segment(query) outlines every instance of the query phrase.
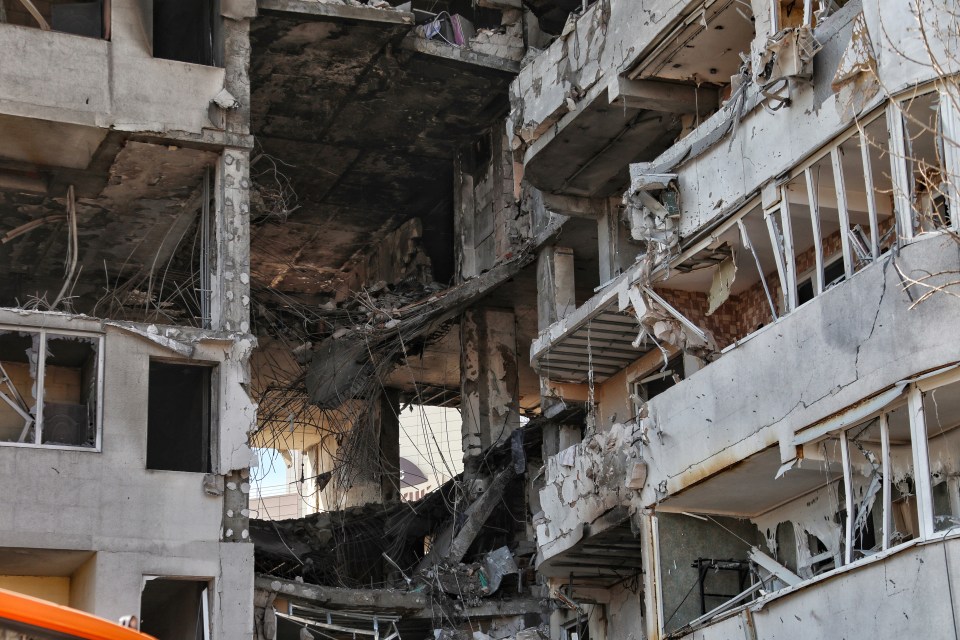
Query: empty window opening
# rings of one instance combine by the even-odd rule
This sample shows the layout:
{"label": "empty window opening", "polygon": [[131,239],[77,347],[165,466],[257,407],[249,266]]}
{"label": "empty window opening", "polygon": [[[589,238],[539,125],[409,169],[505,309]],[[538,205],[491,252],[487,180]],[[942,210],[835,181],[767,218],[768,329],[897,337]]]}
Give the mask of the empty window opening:
{"label": "empty window opening", "polygon": [[220,66],[222,62],[222,36],[218,0],[153,0],[153,57],[211,66]]}
{"label": "empty window opening", "polygon": [[37,28],[96,38],[109,38],[110,9],[110,0],[88,0],[80,2],[76,0],[0,0],[0,23],[4,23]]}
{"label": "empty window opening", "polygon": [[67,335],[41,332],[12,332],[0,334],[0,442],[42,446],[98,448],[101,363],[101,338],[97,336]]}
{"label": "empty window opening", "polygon": [[680,382],[685,377],[684,366],[684,354],[678,354],[670,359],[662,369],[651,372],[647,375],[632,382],[632,398],[636,406],[636,410],[639,415],[644,404]]}
{"label": "empty window opening", "polygon": [[932,500],[933,531],[945,531],[960,527],[960,428],[960,382],[955,382],[923,393],[923,413],[925,417]]}
{"label": "empty window opening", "polygon": [[950,223],[950,213],[947,206],[948,198],[948,174],[944,161],[944,140],[940,126],[939,93],[931,92],[910,99],[899,105],[904,127],[904,153],[906,165],[907,189],[915,225],[924,231],[948,227]]}
{"label": "empty window opening", "polygon": [[816,3],[814,0],[771,0],[771,14],[774,24],[774,32],[790,28],[797,28],[805,25],[810,26],[816,26],[816,15],[813,10]]}
{"label": "empty window opening", "polygon": [[863,159],[870,165],[866,169],[872,188],[872,198],[875,205],[877,218],[879,251],[881,254],[890,249],[896,240],[894,218],[894,190],[891,159],[889,148],[889,136],[886,119],[879,116],[864,128],[860,143],[867,151]]}
{"label": "empty window opening", "polygon": [[[842,256],[836,255],[828,260],[823,270],[823,291],[842,281],[845,276]],[[798,305],[801,305],[815,297],[815,278],[819,276],[812,271],[806,274],[802,274],[798,287]]]}
{"label": "empty window opening", "polygon": [[590,640],[588,619],[582,615],[578,615],[576,619],[565,624],[562,628],[562,640]]}
{"label": "empty window opening", "polygon": [[149,367],[147,469],[207,473],[211,468],[211,394],[212,366],[166,362],[151,360]]}
{"label": "empty window opening", "polygon": [[205,580],[166,578],[147,578],[141,596],[141,614],[140,631],[161,640],[209,640],[210,634],[208,592],[209,581]]}
{"label": "empty window opening", "polygon": [[872,179],[869,183],[864,170],[864,157],[861,145],[861,136],[857,134],[840,144],[833,153],[835,172],[839,172],[838,181],[843,188],[837,191],[847,214],[847,240],[849,247],[852,274],[873,262],[879,254],[880,239],[878,223],[881,219],[887,229],[892,228],[890,222],[892,210],[888,208],[880,214],[877,210],[872,190]]}

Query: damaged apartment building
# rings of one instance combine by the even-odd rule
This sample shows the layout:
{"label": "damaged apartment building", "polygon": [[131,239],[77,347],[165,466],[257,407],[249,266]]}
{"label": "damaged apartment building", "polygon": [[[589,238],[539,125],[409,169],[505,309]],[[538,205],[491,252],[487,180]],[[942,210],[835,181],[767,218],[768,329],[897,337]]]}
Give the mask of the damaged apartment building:
{"label": "damaged apartment building", "polygon": [[0,0],[0,455],[0,586],[114,619],[131,614],[158,640],[595,640],[959,636],[954,583],[960,575],[960,331],[960,194],[960,12],[940,0]]}

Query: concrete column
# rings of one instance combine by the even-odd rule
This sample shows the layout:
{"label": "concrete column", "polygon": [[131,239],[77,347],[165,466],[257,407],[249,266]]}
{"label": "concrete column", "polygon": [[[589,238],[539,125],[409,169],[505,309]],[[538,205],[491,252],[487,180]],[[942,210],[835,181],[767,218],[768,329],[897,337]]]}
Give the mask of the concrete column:
{"label": "concrete column", "polygon": [[644,617],[644,629],[646,638],[660,638],[661,620],[663,616],[659,580],[659,543],[657,539],[658,532],[655,521],[656,516],[648,513],[639,513],[634,518],[634,524],[638,525],[643,569]]}
{"label": "concrete column", "polygon": [[224,477],[223,502],[222,540],[226,542],[249,542],[249,474],[247,470],[228,472]]}
{"label": "concrete column", "polygon": [[616,277],[621,272],[622,268],[620,261],[619,248],[620,244],[618,214],[615,208],[606,205],[603,214],[597,219],[598,229],[599,271],[601,285]]}
{"label": "concrete column", "polygon": [[399,395],[397,391],[392,389],[382,391],[378,403],[379,427],[380,465],[380,490],[382,504],[400,502],[400,458]]}
{"label": "concrete column", "polygon": [[564,247],[548,246],[542,249],[538,256],[537,269],[538,295],[537,299],[538,311],[538,327],[540,332],[565,316],[576,308],[574,273],[574,254],[572,249]]}
{"label": "concrete column", "polygon": [[225,112],[225,129],[232,134],[248,134],[250,130],[250,89],[249,66],[251,51],[249,36],[250,19],[256,17],[256,6],[254,2],[234,3],[232,8],[237,9],[244,4],[243,10],[230,17],[223,20],[223,43],[225,74],[224,87],[237,100],[237,106]]}
{"label": "concrete column", "polygon": [[477,266],[475,228],[475,222],[474,181],[473,176],[464,171],[461,157],[458,153],[454,161],[454,206],[455,254],[457,266],[456,281],[461,282],[477,274]]}
{"label": "concrete column", "polygon": [[215,249],[216,259],[210,261],[213,272],[211,279],[211,327],[216,330],[247,333],[249,329],[249,262],[249,151],[245,149],[225,149],[220,159],[216,173],[214,233],[212,245]]}
{"label": "concrete column", "polygon": [[350,448],[349,453],[335,455],[334,465],[346,458],[348,462],[342,473],[335,474],[332,483],[332,493],[338,501],[336,508],[340,509],[370,504],[383,504],[400,500],[399,430],[399,395],[395,390],[386,389],[364,403],[357,411],[348,435]]}
{"label": "concrete column", "polygon": [[512,311],[488,309],[473,309],[464,313],[461,323],[461,381],[463,421],[462,432],[465,467],[470,471],[471,463],[476,462],[486,449],[509,438],[512,432],[520,426],[518,368],[516,338],[516,320]]}

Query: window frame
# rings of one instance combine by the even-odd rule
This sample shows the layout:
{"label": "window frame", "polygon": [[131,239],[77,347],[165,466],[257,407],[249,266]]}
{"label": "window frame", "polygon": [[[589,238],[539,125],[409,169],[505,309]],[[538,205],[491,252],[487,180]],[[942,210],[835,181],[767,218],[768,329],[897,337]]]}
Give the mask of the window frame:
{"label": "window frame", "polygon": [[[30,14],[35,24],[29,25],[21,25],[19,24],[13,25],[47,32],[65,34],[67,35],[111,42],[112,30],[111,26],[112,20],[112,0],[102,0],[101,13],[101,35],[97,37],[87,35],[73,32],[54,29],[50,21],[44,16],[39,17],[34,12],[40,13],[30,2],[30,6],[22,0],[12,0],[12,2],[20,4],[26,12]],[[0,23],[1,25],[10,23]],[[80,4],[79,0],[76,4]]]}
{"label": "window frame", "polygon": [[[0,325],[0,333],[40,334],[40,347],[38,357],[36,379],[37,391],[34,442],[18,442],[0,441],[0,446],[102,453],[103,423],[104,377],[105,367],[105,336],[104,332],[71,330],[52,327],[27,327],[12,325]],[[57,336],[71,336],[96,340],[97,373],[96,412],[96,438],[94,447],[57,444],[44,444],[42,438],[45,386],[45,378],[47,351],[46,347],[48,333]]]}

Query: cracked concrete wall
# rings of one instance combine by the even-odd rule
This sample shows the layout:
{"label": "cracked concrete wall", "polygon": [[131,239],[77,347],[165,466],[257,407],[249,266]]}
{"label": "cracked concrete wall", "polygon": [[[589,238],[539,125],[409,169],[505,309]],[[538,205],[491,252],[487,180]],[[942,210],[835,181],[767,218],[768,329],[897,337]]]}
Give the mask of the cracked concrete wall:
{"label": "cracked concrete wall", "polygon": [[638,498],[638,492],[627,485],[637,463],[641,464],[638,448],[634,447],[632,426],[616,423],[607,430],[593,434],[576,444],[545,460],[544,486],[538,494],[542,511],[534,520],[541,557],[547,558],[577,543],[584,535],[584,524],[593,523],[620,504],[629,504]]}
{"label": "cracked concrete wall", "polygon": [[650,473],[642,500],[649,505],[659,498],[655,489],[663,481],[670,494],[762,449],[780,443],[784,460],[794,456],[790,443],[795,432],[913,374],[960,360],[960,346],[941,338],[955,324],[960,301],[944,293],[910,309],[919,292],[902,290],[897,266],[908,276],[946,271],[956,273],[960,264],[955,242],[945,235],[933,234],[904,247],[895,263],[886,259],[859,272],[848,281],[828,291],[775,324],[768,325],[744,343],[650,402],[650,420],[663,431],[663,438],[652,437],[649,449]]}
{"label": "cracked concrete wall", "polygon": [[761,599],[748,607],[683,637],[689,640],[722,640],[745,637],[761,640],[798,640],[810,638],[843,638],[952,637],[958,632],[955,613],[960,604],[951,586],[960,578],[960,539],[909,546],[890,556],[878,556],[876,561],[869,561]]}
{"label": "cracked concrete wall", "polygon": [[512,128],[526,144],[532,143],[568,112],[581,108],[606,92],[607,84],[636,63],[668,26],[695,6],[698,2],[670,2],[663,0],[599,0],[577,22],[574,31],[559,38],[523,68],[510,87]]}
{"label": "cracked concrete wall", "polygon": [[668,25],[694,6],[697,2],[668,2],[660,0],[602,0],[593,5],[577,22],[575,29],[567,35],[559,37],[542,53],[525,66],[510,86],[511,118],[515,130],[528,144],[533,142],[563,116],[572,110],[568,97],[574,106],[581,100],[591,101],[597,96],[606,93],[607,84],[621,72],[629,69],[652,44]]}
{"label": "cracked concrete wall", "polygon": [[[104,352],[102,452],[0,446],[0,482],[5,487],[0,509],[11,517],[0,518],[0,547],[96,551],[93,564],[78,577],[76,602],[89,611],[111,619],[139,611],[141,575],[150,574],[215,579],[215,598],[211,616],[216,621],[214,639],[250,638],[252,632],[253,544],[224,542],[229,486],[219,495],[203,473],[146,470],[149,358],[159,358],[217,363],[219,402],[215,404],[219,456],[214,456],[215,474],[248,467],[252,456],[247,446],[247,432],[255,426],[255,406],[246,394],[243,371],[252,346],[248,337],[184,328],[114,323],[66,314],[0,310],[0,324],[105,333]],[[244,503],[235,515],[244,523],[247,487],[241,480],[234,490]],[[237,528],[236,539],[249,540],[249,535]]]}
{"label": "cracked concrete wall", "polygon": [[606,606],[606,637],[610,640],[640,640],[645,637],[640,628],[641,621],[644,617],[644,598],[642,589],[639,585],[619,586],[609,589],[610,599]]}
{"label": "cracked concrete wall", "polygon": [[[904,247],[896,263],[886,260],[870,266],[760,332],[649,402],[649,417],[642,427],[631,427],[616,437],[636,449],[642,431],[646,430],[649,443],[642,448],[649,474],[638,498],[621,492],[621,485],[606,484],[588,501],[598,505],[570,510],[565,503],[540,495],[546,518],[554,523],[553,528],[538,528],[538,542],[550,556],[549,546],[560,539],[600,516],[607,505],[624,504],[636,509],[650,505],[757,452],[779,443],[784,460],[793,456],[792,437],[796,431],[825,418],[913,374],[960,361],[960,344],[942,338],[960,328],[960,301],[949,295],[938,295],[911,309],[918,291],[904,292],[896,267],[908,275],[960,271],[960,258],[955,241],[944,234],[929,234]],[[627,387],[626,370],[600,385],[598,425],[613,432],[619,427],[607,427],[614,416],[632,416],[634,411]],[[547,460],[547,482],[561,485],[583,473],[562,468],[563,452]],[[580,462],[581,444],[572,468],[610,464],[594,455]],[[597,490],[588,484],[571,497],[578,499]]]}
{"label": "cracked concrete wall", "polygon": [[[165,133],[178,138],[212,141],[211,130],[223,128],[223,109],[210,103],[228,84],[227,74],[236,75],[237,58],[230,53],[244,53],[236,44],[244,38],[231,38],[228,28],[228,69],[152,58],[151,28],[137,0],[112,0],[111,41],[107,41],[9,24],[0,24],[0,50],[10,52],[0,69],[0,113],[120,130]],[[241,102],[240,118],[248,120],[249,99]]]}

